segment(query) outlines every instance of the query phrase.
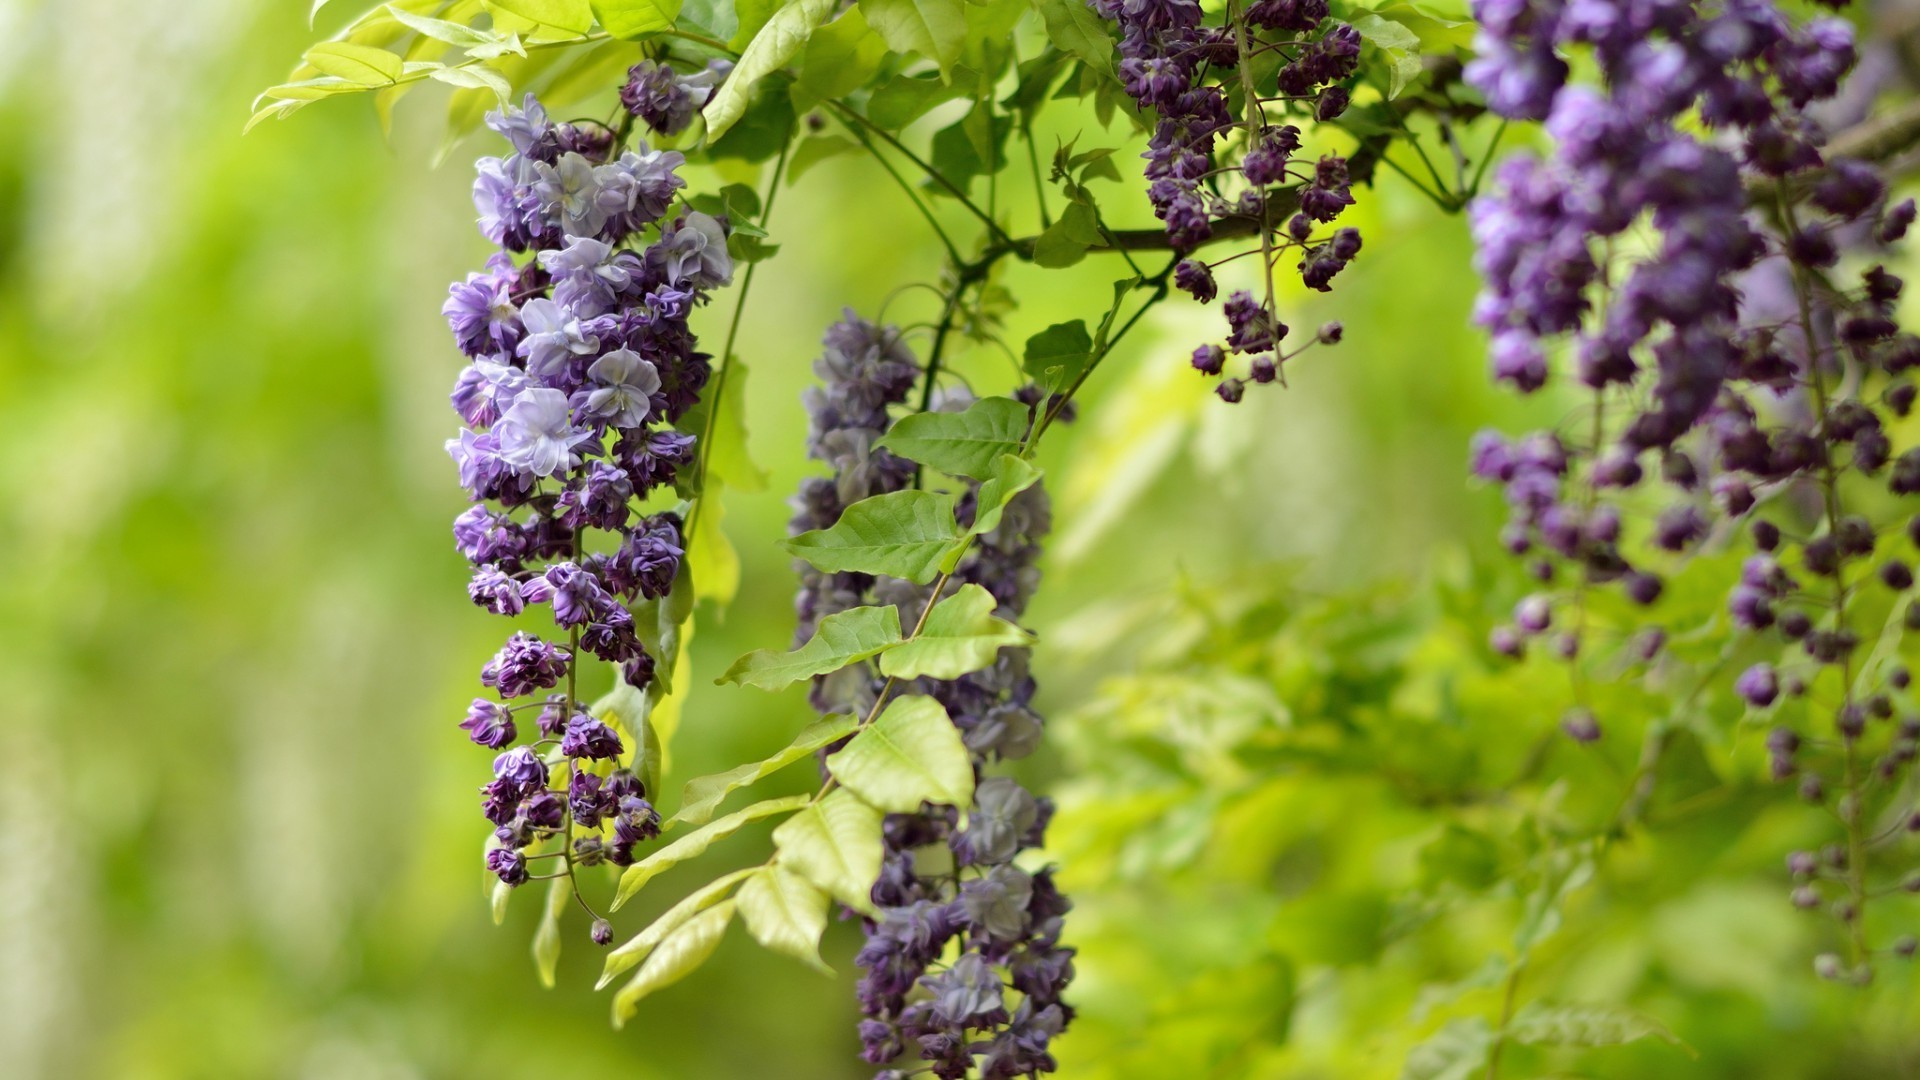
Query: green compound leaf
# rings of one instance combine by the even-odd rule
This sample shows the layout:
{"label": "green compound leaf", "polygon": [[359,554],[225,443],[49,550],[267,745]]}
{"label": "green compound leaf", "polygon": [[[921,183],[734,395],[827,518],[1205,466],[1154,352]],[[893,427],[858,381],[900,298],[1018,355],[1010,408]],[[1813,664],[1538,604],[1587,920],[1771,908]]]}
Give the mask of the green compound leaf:
{"label": "green compound leaf", "polygon": [[901,577],[922,585],[932,581],[949,551],[962,534],[953,516],[953,498],[911,488],[866,499],[846,509],[837,523],[829,529],[805,532],[784,542],[782,547],[818,569],[828,572],[852,571]]}
{"label": "green compound leaf", "polygon": [[591,0],[592,13],[607,32],[616,38],[637,39],[672,27],[681,10],[681,0]]}
{"label": "green compound leaf", "polygon": [[[1033,637],[1021,627],[993,615],[997,602],[985,588],[971,583],[934,606],[918,636],[881,655],[880,668],[886,676],[909,679],[925,676],[951,680],[992,665],[1001,647],[1030,645]],[[878,728],[899,705],[897,701],[874,727]]]}
{"label": "green compound leaf", "polygon": [[747,880],[735,898],[739,912],[750,934],[764,947],[793,957],[824,974],[833,975],[833,970],[819,957],[818,944],[826,926],[829,897],[807,880],[776,864],[762,869]]}
{"label": "green compound leaf", "polygon": [[1049,39],[1061,50],[1077,58],[1094,70],[1110,78],[1113,73],[1114,42],[1107,30],[1107,23],[1086,4],[1076,0],[1032,0],[1041,16]]}
{"label": "green compound leaf", "polygon": [[979,400],[961,413],[935,412],[918,413],[902,418],[877,445],[920,464],[951,475],[983,480],[990,477],[995,461],[1003,455],[1017,452],[1029,426],[1030,414],[1028,406],[1008,397],[990,397]]}
{"label": "green compound leaf", "polygon": [[726,796],[812,754],[819,749],[848,735],[858,726],[858,719],[850,714],[826,717],[807,727],[786,747],[766,759],[688,781],[684,788],[681,807],[669,823],[704,824]]}
{"label": "green compound leaf", "polygon": [[791,0],[772,15],[747,44],[732,74],[723,82],[703,111],[709,141],[717,140],[744,115],[755,85],[766,76],[787,64],[806,43],[814,30],[826,22],[838,8],[837,0]]}
{"label": "green compound leaf", "polygon": [[826,761],[827,768],[838,782],[873,807],[890,812],[917,811],[923,802],[966,807],[971,801],[975,779],[968,752],[944,708],[930,697],[915,695],[899,698],[889,704],[877,720]]}
{"label": "green compound leaf", "polygon": [[532,951],[539,979],[545,988],[552,989],[556,984],[557,967],[562,945],[559,920],[572,896],[571,880],[563,876],[554,878],[550,883],[543,913],[532,942]]}
{"label": "green compound leaf", "polygon": [[899,130],[943,102],[964,95],[967,91],[959,77],[947,83],[932,75],[897,75],[874,91],[868,102],[867,115],[874,123],[889,130]]}
{"label": "green compound leaf", "polygon": [[1008,453],[998,459],[989,478],[980,486],[976,500],[976,519],[970,531],[974,536],[990,532],[998,526],[1005,509],[1014,496],[1038,483],[1042,476],[1042,471],[1027,460]]}
{"label": "green compound leaf", "polygon": [[593,12],[587,0],[486,0],[489,6],[545,26],[577,34],[586,34],[593,26]]}
{"label": "green compound leaf", "polygon": [[611,908],[617,910],[655,876],[679,863],[701,855],[715,843],[731,835],[751,822],[780,813],[801,808],[809,802],[811,796],[795,795],[756,803],[712,822],[668,844],[624,870]]}
{"label": "green compound leaf", "polygon": [[404,74],[401,58],[383,49],[344,42],[330,41],[313,45],[305,55],[305,62],[323,74],[341,79],[360,87],[386,86],[394,83]]}
{"label": "green compound leaf", "polygon": [[1424,1042],[1413,1048],[1404,1064],[1399,1080],[1473,1080],[1484,1068],[1493,1037],[1486,1021],[1477,1017],[1451,1021]]}
{"label": "green compound leaf", "polygon": [[633,1015],[639,1002],[649,995],[682,979],[702,965],[715,951],[735,912],[735,901],[729,899],[695,916],[667,936],[651,954],[634,978],[615,995],[613,1006],[615,1027],[620,1027]]}
{"label": "green compound leaf", "polygon": [[843,787],[784,821],[774,830],[773,837],[781,863],[858,912],[873,912],[870,890],[879,873],[882,855],[881,829],[883,814]]}
{"label": "green compound leaf", "polygon": [[1531,1045],[1598,1047],[1621,1045],[1651,1037],[1682,1047],[1686,1044],[1656,1018],[1627,1007],[1601,1004],[1555,1005],[1536,1003],[1524,1007],[1507,1026],[1506,1035],[1514,1041]]}
{"label": "green compound leaf", "polygon": [[719,878],[691,894],[667,910],[639,934],[608,953],[595,989],[602,989],[623,973],[643,961],[676,929],[721,899],[729,889],[760,868],[756,867],[734,871]]}
{"label": "green compound leaf", "polygon": [[918,54],[934,60],[944,75],[958,57],[965,40],[966,20],[963,0],[859,0],[859,7],[869,26],[880,35],[895,53]]}
{"label": "green compound leaf", "polygon": [[1093,353],[1093,341],[1083,320],[1076,319],[1070,322],[1055,324],[1029,338],[1025,346],[1023,369],[1051,393],[1061,392],[1080,375],[1091,361]]}
{"label": "green compound leaf", "polygon": [[760,649],[742,656],[715,682],[744,684],[775,692],[797,681],[832,672],[875,655],[901,641],[901,625],[896,606],[853,608],[824,618],[812,638],[792,653]]}

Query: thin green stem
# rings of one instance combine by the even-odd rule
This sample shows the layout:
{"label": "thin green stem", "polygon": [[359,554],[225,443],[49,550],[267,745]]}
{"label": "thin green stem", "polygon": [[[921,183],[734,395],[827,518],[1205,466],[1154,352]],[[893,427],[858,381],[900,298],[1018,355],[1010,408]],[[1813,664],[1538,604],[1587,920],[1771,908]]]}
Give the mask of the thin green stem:
{"label": "thin green stem", "polygon": [[888,159],[881,154],[864,130],[851,124],[845,124],[849,132],[883,168],[913,204],[926,221],[943,245],[951,262],[958,266],[964,262],[953,242],[930,209]]}
{"label": "thin green stem", "polygon": [[849,118],[882,140],[913,163],[932,180],[942,187],[988,228],[999,242],[1008,243],[1012,240],[991,216],[974,203],[964,191],[909,148],[892,134],[840,101],[830,100],[825,102],[844,118]]}

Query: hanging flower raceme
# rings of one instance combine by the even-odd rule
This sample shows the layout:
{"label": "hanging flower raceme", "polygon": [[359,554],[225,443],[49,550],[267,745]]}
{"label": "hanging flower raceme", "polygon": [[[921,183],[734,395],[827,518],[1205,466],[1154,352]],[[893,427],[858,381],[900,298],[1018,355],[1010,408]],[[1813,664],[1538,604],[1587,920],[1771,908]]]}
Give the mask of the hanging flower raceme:
{"label": "hanging flower raceme", "polygon": [[[1285,362],[1312,345],[1335,343],[1342,335],[1337,323],[1323,327],[1305,340],[1285,343],[1291,328],[1279,318],[1273,284],[1276,265],[1290,257],[1307,287],[1323,292],[1362,248],[1356,228],[1328,228],[1353,201],[1347,158],[1332,153],[1304,160],[1301,123],[1332,121],[1347,110],[1362,40],[1351,25],[1329,23],[1326,0],[1260,0],[1249,5],[1230,4],[1221,25],[1209,26],[1197,0],[1091,0],[1092,8],[1121,28],[1119,76],[1130,97],[1158,117],[1145,157],[1148,194],[1173,249],[1185,257],[1174,268],[1174,285],[1205,304],[1218,297],[1214,268],[1251,254],[1260,257],[1260,289],[1233,291],[1224,306],[1229,332],[1223,343],[1204,343],[1193,352],[1193,367],[1218,379],[1217,392],[1227,402],[1239,402],[1247,384],[1281,380]],[[1257,247],[1209,262],[1192,254],[1216,236],[1249,234],[1257,239]],[[1255,55],[1275,53],[1281,60],[1270,75],[1256,75]],[[1229,98],[1236,93],[1242,102],[1242,116],[1233,116]]]}
{"label": "hanging flower raceme", "polygon": [[[1550,587],[1565,569],[1575,581],[1523,600],[1493,645],[1517,656],[1529,638],[1549,638],[1557,655],[1573,660],[1586,644],[1585,589],[1613,583],[1636,605],[1653,606],[1695,552],[1734,549],[1747,556],[1725,610],[1756,661],[1726,674],[1727,685],[1754,710],[1827,714],[1814,731],[1783,723],[1768,741],[1775,778],[1798,778],[1802,795],[1837,809],[1851,839],[1816,869],[1812,855],[1793,861],[1802,907],[1831,898],[1848,935],[1854,963],[1822,962],[1827,973],[1867,974],[1861,907],[1873,886],[1861,835],[1909,812],[1892,796],[1915,756],[1920,720],[1869,730],[1909,704],[1898,649],[1863,651],[1864,609],[1892,610],[1889,628],[1920,627],[1903,543],[1901,498],[1920,491],[1920,449],[1897,448],[1889,420],[1911,409],[1920,342],[1892,319],[1902,283],[1877,263],[1915,218],[1911,200],[1890,206],[1882,175],[1868,162],[1834,156],[1809,106],[1834,96],[1855,58],[1850,26],[1832,18],[1796,25],[1766,0],[1700,6],[1482,1],[1479,54],[1466,76],[1504,117],[1543,120],[1555,144],[1547,158],[1515,157],[1500,168],[1496,192],[1472,207],[1479,266],[1486,283],[1476,315],[1490,333],[1493,377],[1530,393],[1550,382],[1550,356],[1564,349],[1592,404],[1567,431],[1476,441],[1473,471],[1504,486],[1513,515],[1503,541]],[[1599,87],[1570,83],[1566,53],[1589,50],[1603,79]],[[1658,654],[1665,634],[1657,626],[1637,634],[1629,648],[1642,661]]]}
{"label": "hanging flower raceme", "polygon": [[[971,807],[940,806],[886,816],[881,874],[870,895],[878,914],[862,921],[868,938],[859,954],[863,1057],[879,1066],[906,1055],[924,1060],[938,1077],[1010,1078],[1054,1070],[1047,1044],[1073,1017],[1061,996],[1073,973],[1072,949],[1060,945],[1062,918],[1070,906],[1054,885],[1050,869],[1028,870],[1014,864],[1021,852],[1040,846],[1053,805],[1007,777],[979,778]],[[895,328],[875,326],[849,314],[825,334],[825,352],[814,368],[823,382],[805,395],[811,420],[810,455],[831,465],[833,475],[806,480],[794,501],[793,532],[830,528],[853,502],[913,486],[916,464],[876,444],[893,424],[888,408],[905,404],[922,371]],[[815,680],[810,701],[823,714],[871,714],[878,696],[924,695],[940,703],[959,731],[978,777],[992,761],[1025,757],[1038,745],[1042,721],[1030,708],[1035,689],[1024,648],[1006,647],[987,668],[952,679],[922,677],[890,686],[871,662],[861,662]],[[1039,541],[1051,528],[1047,497],[1037,485],[1014,497],[958,564],[941,595],[969,585],[985,589],[1001,618],[1017,618],[1037,585]],[[932,587],[880,575],[821,572],[802,562],[798,640],[806,640],[825,617],[869,603],[897,607],[903,625],[913,624],[937,598]],[[972,403],[971,394],[933,394],[933,409],[957,413]],[[973,514],[970,494],[959,505],[962,517]],[[888,1069],[880,1077],[900,1077],[916,1069]]]}
{"label": "hanging flower raceme", "polygon": [[[696,401],[710,370],[686,322],[692,310],[732,277],[724,223],[696,211],[675,211],[682,154],[616,145],[612,132],[552,122],[531,95],[522,107],[488,115],[487,124],[511,144],[511,154],[481,159],[473,192],[482,232],[504,249],[452,290],[443,310],[469,364],[457,378],[451,401],[466,426],[447,445],[474,505],[455,521],[456,548],[474,565],[468,596],[486,611],[515,618],[541,608],[558,633],[516,630],[479,676],[492,697],[476,697],[460,725],[474,743],[499,752],[482,795],[483,813],[495,827],[486,864],[508,886],[528,881],[530,860],[555,858],[561,875],[597,862],[632,863],[636,847],[658,834],[659,818],[637,776],[620,765],[628,740],[584,709],[575,693],[584,654],[618,666],[626,683],[642,689],[653,679],[655,659],[640,642],[631,605],[670,592],[684,551],[679,520],[671,512],[640,517],[634,506],[693,459],[694,439],[671,427]],[[596,921],[594,940],[610,941],[610,929]]]}

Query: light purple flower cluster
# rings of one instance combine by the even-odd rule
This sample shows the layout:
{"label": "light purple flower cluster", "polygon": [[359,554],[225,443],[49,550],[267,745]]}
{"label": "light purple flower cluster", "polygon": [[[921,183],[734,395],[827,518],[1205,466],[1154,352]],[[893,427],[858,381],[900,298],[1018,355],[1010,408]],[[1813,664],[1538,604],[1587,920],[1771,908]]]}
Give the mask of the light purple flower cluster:
{"label": "light purple flower cluster", "polygon": [[665,63],[645,59],[632,67],[620,92],[620,100],[628,113],[646,123],[651,130],[663,136],[674,136],[689,127],[694,116],[708,101],[717,87],[733,70],[733,62],[716,58],[700,71],[684,75]]}
{"label": "light purple flower cluster", "polygon": [[[881,914],[864,922],[868,941],[860,952],[863,1058],[880,1066],[912,1052],[939,1078],[1008,1078],[1054,1071],[1048,1042],[1068,1025],[1074,1012],[1060,998],[1073,973],[1072,950],[1059,944],[1063,917],[1070,906],[1054,885],[1051,869],[1029,871],[1013,864],[1021,851],[1041,846],[1053,805],[1007,777],[981,778],[963,829],[958,807],[936,807],[922,813],[889,815],[884,825],[884,867],[871,895]],[[793,532],[832,526],[846,506],[872,495],[904,489],[913,482],[915,463],[872,446],[892,424],[888,408],[905,402],[922,371],[895,328],[866,323],[850,313],[825,335],[825,354],[815,365],[824,385],[807,391],[811,455],[832,465],[833,477],[808,479],[794,501]],[[929,695],[945,706],[973,756],[977,775],[992,761],[1024,757],[1038,746],[1042,721],[1030,708],[1035,689],[1025,649],[1006,648],[990,668],[953,680],[919,679],[892,692]],[[955,570],[951,585],[979,584],[995,596],[1001,618],[1017,619],[1038,583],[1039,540],[1051,529],[1047,496],[1036,486],[1011,500],[998,527],[982,536]],[[825,615],[864,604],[894,604],[909,626],[934,599],[932,587],[863,574],[822,574],[801,564],[800,639]],[[887,683],[868,662],[816,679],[811,700],[820,713],[868,714]],[[936,409],[964,409],[972,399],[963,392],[934,398]],[[971,518],[973,492],[960,505],[961,518]],[[885,1080],[907,1074],[890,1068],[878,1074]],[[945,847],[947,855],[930,859],[930,847]]]}
{"label": "light purple flower cluster", "polygon": [[[552,122],[530,95],[523,108],[488,115],[487,126],[509,139],[512,155],[480,160],[474,194],[483,233],[503,247],[483,271],[453,285],[443,311],[469,364],[459,375],[450,400],[467,426],[447,446],[474,505],[454,521],[455,546],[475,566],[468,594],[484,610],[511,617],[544,604],[567,643],[517,630],[480,674],[497,698],[475,698],[462,725],[473,742],[497,751],[493,781],[482,789],[484,813],[496,828],[488,866],[510,885],[527,880],[525,848],[550,838],[571,837],[565,864],[631,863],[635,846],[658,833],[658,817],[633,773],[616,766],[625,748],[618,734],[582,709],[574,691],[581,651],[620,666],[623,679],[635,688],[649,685],[656,665],[638,635],[631,605],[671,591],[683,553],[679,519],[670,513],[636,517],[633,505],[693,459],[695,439],[670,426],[695,403],[710,370],[686,322],[692,309],[732,277],[724,224],[698,211],[671,214],[683,158],[678,153],[618,149],[608,134]],[[512,749],[530,709],[538,737]],[[594,530],[609,536],[605,543],[589,545]]]}
{"label": "light purple flower cluster", "polygon": [[[1356,228],[1323,229],[1353,203],[1347,159],[1330,153],[1309,164],[1298,159],[1302,132],[1295,123],[1269,123],[1268,109],[1299,120],[1331,121],[1347,110],[1350,80],[1357,71],[1362,39],[1350,24],[1328,24],[1327,0],[1260,0],[1244,7],[1229,4],[1225,24],[1208,27],[1198,0],[1089,0],[1094,10],[1121,28],[1119,75],[1128,94],[1158,117],[1145,157],[1149,197],[1174,249],[1185,256],[1215,237],[1222,225],[1257,236],[1264,292],[1234,291],[1224,305],[1230,333],[1224,342],[1197,347],[1191,361],[1197,371],[1218,378],[1217,393],[1226,402],[1239,402],[1247,384],[1278,381],[1284,363],[1311,345],[1335,343],[1341,331],[1333,324],[1292,350],[1281,348],[1290,328],[1278,318],[1272,284],[1275,263],[1290,251],[1298,254],[1297,269],[1307,287],[1328,292],[1333,278],[1360,252],[1361,238]],[[1189,256],[1174,268],[1175,285],[1204,304],[1219,293],[1212,270],[1253,250],[1209,262]],[[1266,84],[1251,76],[1253,56],[1274,53],[1280,61]],[[1222,164],[1221,142],[1240,130],[1237,164]],[[1240,118],[1231,115],[1229,87],[1250,96]],[[1246,356],[1244,375],[1227,373],[1230,356]],[[1224,179],[1237,176],[1243,186],[1232,198],[1222,192]]]}
{"label": "light purple flower cluster", "polygon": [[[1827,134],[1808,107],[1833,96],[1856,59],[1850,26],[1832,18],[1795,25],[1768,0],[1649,4],[1574,0],[1476,0],[1480,54],[1465,73],[1498,114],[1544,121],[1555,145],[1548,158],[1516,157],[1499,168],[1497,191],[1471,209],[1484,290],[1475,315],[1490,330],[1493,377],[1531,393],[1550,381],[1549,356],[1563,346],[1593,402],[1566,431],[1510,440],[1484,432],[1473,446],[1474,473],[1504,486],[1512,514],[1503,542],[1547,584],[1568,568],[1578,583],[1525,598],[1492,644],[1517,656],[1528,638],[1549,637],[1558,656],[1577,657],[1586,619],[1574,613],[1587,586],[1618,584],[1634,603],[1651,607],[1694,551],[1744,549],[1748,554],[1726,611],[1752,651],[1789,646],[1800,658],[1747,666],[1731,686],[1754,710],[1806,694],[1823,669],[1830,671],[1834,741],[1781,726],[1767,742],[1776,779],[1800,776],[1803,796],[1833,804],[1856,837],[1874,811],[1860,792],[1870,760],[1886,782],[1906,775],[1920,745],[1920,718],[1871,736],[1871,720],[1894,717],[1909,677],[1892,656],[1861,656],[1854,614],[1868,602],[1895,612],[1888,625],[1920,629],[1920,608],[1906,606],[1914,575],[1901,556],[1866,565],[1905,514],[1871,487],[1902,497],[1920,493],[1920,448],[1897,452],[1890,420],[1911,410],[1920,341],[1893,320],[1902,282],[1873,261],[1913,223],[1913,201],[1890,205],[1880,171],[1863,161],[1827,156]],[[1868,871],[1843,852],[1826,884],[1845,894],[1834,910],[1851,928],[1856,964],[1865,964],[1859,921]],[[1603,81],[1599,87],[1569,83],[1568,53],[1589,49]],[[1817,906],[1822,884],[1809,869],[1795,903]],[[1634,639],[1640,659],[1659,654],[1658,628]]]}

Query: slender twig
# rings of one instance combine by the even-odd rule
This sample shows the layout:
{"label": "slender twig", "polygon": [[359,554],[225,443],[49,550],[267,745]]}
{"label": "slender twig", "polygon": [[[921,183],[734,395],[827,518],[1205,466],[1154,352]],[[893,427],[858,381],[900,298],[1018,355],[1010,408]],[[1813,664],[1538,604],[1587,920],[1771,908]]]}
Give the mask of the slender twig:
{"label": "slender twig", "polygon": [[835,99],[825,102],[844,118],[849,118],[881,139],[912,162],[933,181],[945,189],[976,217],[1003,243],[1012,240],[991,216],[974,203],[963,190],[909,148],[891,133],[851,108]]}
{"label": "slender twig", "polygon": [[931,210],[887,158],[879,152],[864,130],[851,124],[846,124],[847,130],[874,158],[902,190],[920,213],[941,242],[950,260],[957,265],[963,262],[958,250]]}

